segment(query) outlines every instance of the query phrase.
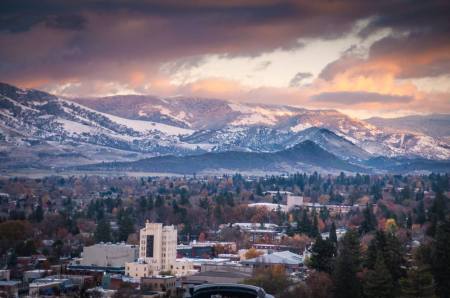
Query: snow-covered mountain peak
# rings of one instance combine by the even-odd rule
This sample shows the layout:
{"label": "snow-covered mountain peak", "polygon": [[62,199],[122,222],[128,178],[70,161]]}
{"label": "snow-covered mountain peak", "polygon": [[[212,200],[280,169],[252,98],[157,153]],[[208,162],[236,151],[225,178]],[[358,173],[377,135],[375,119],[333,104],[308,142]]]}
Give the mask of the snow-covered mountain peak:
{"label": "snow-covered mountain peak", "polygon": [[450,139],[438,138],[422,132],[392,131],[362,120],[354,119],[334,110],[310,110],[290,106],[228,102],[223,100],[182,97],[164,98],[154,96],[126,95],[101,98],[77,99],[62,98],[37,90],[17,88],[6,84],[0,84],[0,140],[8,152],[19,151],[16,146],[27,146],[28,150],[45,151],[47,155],[48,145],[55,151],[55,146],[78,156],[85,154],[84,163],[108,159],[128,159],[143,155],[150,156],[171,154],[186,155],[214,151],[274,152],[287,149],[305,141],[312,141],[325,150],[343,159],[356,162],[376,156],[387,156],[422,157],[430,159],[450,159]]}

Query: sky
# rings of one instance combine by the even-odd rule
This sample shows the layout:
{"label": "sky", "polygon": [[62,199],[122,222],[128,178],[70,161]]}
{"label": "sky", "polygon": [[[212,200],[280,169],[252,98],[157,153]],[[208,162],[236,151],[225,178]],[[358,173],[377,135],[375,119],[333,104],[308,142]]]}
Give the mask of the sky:
{"label": "sky", "polygon": [[450,113],[450,1],[410,1],[400,0],[358,1],[354,0],[336,1],[199,0],[195,1],[179,0],[1,0],[0,8],[0,81],[28,88],[34,88],[69,97],[90,97],[120,94],[150,94],[168,97],[177,95],[225,99],[238,102],[285,104],[315,109],[336,109],[358,118],[375,116],[394,117],[412,114]]}

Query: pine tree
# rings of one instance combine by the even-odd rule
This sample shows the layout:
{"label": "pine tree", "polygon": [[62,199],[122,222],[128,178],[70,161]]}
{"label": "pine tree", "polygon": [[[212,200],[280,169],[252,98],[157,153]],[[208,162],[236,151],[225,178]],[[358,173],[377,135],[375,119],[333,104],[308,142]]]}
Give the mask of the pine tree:
{"label": "pine tree", "polygon": [[134,223],[129,210],[126,210],[120,209],[117,216],[117,221],[119,229],[118,232],[118,241],[126,241],[128,238],[129,234],[133,233],[134,231]]}
{"label": "pine tree", "polygon": [[321,234],[320,233],[318,224],[318,220],[317,215],[315,209],[313,212],[313,223],[310,232],[310,236],[312,237],[316,237]]}
{"label": "pine tree", "polygon": [[381,231],[377,231],[373,240],[369,244],[366,257],[365,264],[368,269],[374,270],[378,253],[381,252],[385,261],[385,263],[394,281],[396,281],[404,275],[404,271],[402,268],[405,263],[403,250],[400,243],[396,237],[392,234],[388,234]]}
{"label": "pine tree", "polygon": [[94,233],[94,237],[97,242],[110,242],[112,241],[111,232],[111,227],[109,221],[105,220],[107,219],[103,219],[98,222],[96,229]]}
{"label": "pine tree", "polygon": [[306,209],[304,209],[303,208],[301,221],[297,225],[300,232],[305,234],[310,235],[311,231],[311,225],[312,225],[308,217],[308,214]]}
{"label": "pine tree", "polygon": [[410,212],[407,216],[406,223],[406,227],[409,229],[413,228],[412,227],[412,215]]}
{"label": "pine tree", "polygon": [[160,208],[160,207],[164,206],[164,200],[161,195],[158,195],[156,199],[155,206],[156,208]]}
{"label": "pine tree", "polygon": [[425,298],[435,298],[435,286],[432,275],[427,268],[422,266],[416,269],[410,269],[406,277],[400,279],[401,293],[401,298],[414,298],[418,297]]}
{"label": "pine tree", "polygon": [[450,232],[450,221],[446,221],[437,227],[435,242],[432,251],[432,271],[434,278],[436,282],[436,291],[439,297],[450,297]]}
{"label": "pine tree", "polygon": [[366,297],[371,298],[386,298],[393,297],[393,282],[392,277],[389,271],[386,266],[383,256],[383,252],[378,252],[374,269],[368,272],[366,278],[364,285],[364,293]]}
{"label": "pine tree", "polygon": [[329,236],[329,240],[335,244],[335,245],[337,244],[337,240],[336,227],[334,222],[332,222],[330,229]]}
{"label": "pine tree", "polygon": [[333,263],[336,252],[334,243],[329,240],[323,240],[319,233],[316,239],[315,243],[312,247],[312,255],[310,260],[311,262],[311,267],[319,271],[323,271],[331,274],[333,270]]}
{"label": "pine tree", "polygon": [[39,223],[40,222],[43,220],[44,216],[44,212],[42,206],[39,204],[36,208],[33,213],[32,219]]}
{"label": "pine tree", "polygon": [[368,233],[376,229],[377,225],[377,221],[375,215],[373,214],[372,205],[367,204],[365,209],[363,213],[364,219],[362,223],[360,228],[360,232],[363,234]]}
{"label": "pine tree", "polygon": [[418,206],[416,210],[417,216],[416,222],[421,225],[425,223],[426,219],[426,215],[425,211],[424,202],[423,200],[420,200]]}
{"label": "pine tree", "polygon": [[447,214],[447,199],[443,194],[441,191],[437,192],[437,193],[432,205],[428,210],[429,220],[431,223],[427,231],[427,235],[434,236],[436,232],[436,230],[439,224],[444,221]]}
{"label": "pine tree", "polygon": [[361,285],[357,277],[357,273],[360,269],[360,246],[358,234],[355,230],[349,230],[343,237],[339,245],[339,251],[333,275],[334,283],[335,287],[334,292],[336,298],[358,297],[362,297],[361,289]]}

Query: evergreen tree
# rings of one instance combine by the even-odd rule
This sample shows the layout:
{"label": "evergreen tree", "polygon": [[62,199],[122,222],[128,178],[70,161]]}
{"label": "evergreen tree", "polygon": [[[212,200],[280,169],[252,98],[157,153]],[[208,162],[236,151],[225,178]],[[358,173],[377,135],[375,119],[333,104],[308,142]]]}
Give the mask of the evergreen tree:
{"label": "evergreen tree", "polygon": [[310,236],[312,237],[316,237],[321,234],[320,233],[319,228],[317,215],[315,210],[314,208],[313,215],[313,223],[310,232]]}
{"label": "evergreen tree", "polygon": [[329,236],[329,240],[335,244],[336,246],[337,244],[337,240],[336,227],[334,222],[332,222],[330,229]]}
{"label": "evergreen tree", "polygon": [[412,215],[413,214],[409,213],[406,220],[406,227],[409,229],[413,228],[412,227]]}
{"label": "evergreen tree", "polygon": [[326,221],[329,217],[329,212],[327,208],[323,207],[320,210],[320,218],[324,221]]}
{"label": "evergreen tree", "polygon": [[437,193],[432,205],[428,211],[429,219],[431,223],[431,224],[427,232],[429,236],[434,236],[436,232],[437,227],[439,223],[444,221],[447,214],[447,199],[443,194],[443,193],[439,191]]}
{"label": "evergreen tree", "polygon": [[376,229],[377,225],[377,221],[375,215],[373,214],[372,205],[368,204],[367,204],[365,209],[363,213],[364,219],[360,227],[360,232],[363,234],[368,233]]}
{"label": "evergreen tree", "polygon": [[97,242],[110,242],[112,241],[111,232],[111,227],[109,221],[105,220],[107,219],[103,219],[98,222],[96,229],[94,233],[94,237]]}
{"label": "evergreen tree", "polygon": [[255,192],[257,196],[263,196],[263,191],[262,187],[260,183],[257,183],[256,190]]}
{"label": "evergreen tree", "polygon": [[358,234],[355,230],[349,230],[343,237],[339,244],[339,250],[333,275],[334,283],[335,287],[334,292],[336,298],[358,297],[362,297],[361,285],[359,280],[357,277],[357,273],[360,269],[360,246]]}
{"label": "evergreen tree", "polygon": [[424,202],[423,200],[420,200],[418,206],[416,210],[417,218],[416,222],[421,225],[425,223],[426,219],[426,215],[425,211]]}
{"label": "evergreen tree", "polygon": [[333,263],[336,252],[334,243],[329,240],[323,240],[319,233],[316,239],[315,243],[312,247],[312,255],[310,260],[311,264],[310,263],[311,267],[319,271],[324,271],[331,274],[333,270]]}
{"label": "evergreen tree", "polygon": [[140,212],[145,212],[147,208],[147,199],[143,196],[141,196],[139,200],[139,204]]}
{"label": "evergreen tree", "polygon": [[147,200],[147,205],[146,203],[148,210],[149,210],[153,209],[154,205],[154,200],[152,196],[149,196]]}
{"label": "evergreen tree", "polygon": [[439,297],[450,297],[450,232],[450,221],[446,221],[438,226],[436,233],[436,236],[433,248],[432,249],[432,271],[434,278],[436,282],[436,291]]}
{"label": "evergreen tree", "polygon": [[377,255],[376,262],[373,270],[371,270],[367,273],[364,285],[364,293],[366,297],[371,298],[386,298],[393,297],[393,282],[392,277],[389,271],[386,266],[383,256],[382,252],[379,251]]}
{"label": "evergreen tree", "polygon": [[34,212],[33,217],[34,220],[39,223],[40,222],[43,220],[44,216],[44,212],[42,206],[39,204]]}
{"label": "evergreen tree", "polygon": [[402,267],[405,263],[403,256],[403,251],[400,243],[396,237],[392,234],[388,234],[381,231],[377,231],[373,240],[369,244],[367,252],[366,261],[366,265],[368,269],[374,270],[378,253],[381,252],[386,265],[394,281],[396,281],[405,274]]}
{"label": "evergreen tree", "polygon": [[305,234],[310,235],[311,231],[311,225],[312,225],[308,217],[308,214],[306,209],[303,209],[302,213],[302,217],[300,222],[298,222],[298,226],[297,224],[300,233],[304,233]]}
{"label": "evergreen tree", "polygon": [[133,233],[134,231],[134,222],[131,215],[129,210],[120,209],[117,216],[117,221],[119,229],[118,232],[118,241],[126,241],[128,238],[129,234]]}
{"label": "evergreen tree", "polygon": [[164,200],[161,195],[158,195],[156,199],[155,206],[156,208],[160,208],[160,207],[164,206]]}
{"label": "evergreen tree", "polygon": [[373,196],[374,201],[375,203],[382,199],[382,189],[380,185],[380,184],[377,183],[373,185],[370,192]]}
{"label": "evergreen tree", "polygon": [[416,269],[410,269],[406,277],[400,279],[401,293],[401,298],[414,298],[418,297],[425,298],[435,298],[435,287],[432,275],[427,268],[422,266]]}

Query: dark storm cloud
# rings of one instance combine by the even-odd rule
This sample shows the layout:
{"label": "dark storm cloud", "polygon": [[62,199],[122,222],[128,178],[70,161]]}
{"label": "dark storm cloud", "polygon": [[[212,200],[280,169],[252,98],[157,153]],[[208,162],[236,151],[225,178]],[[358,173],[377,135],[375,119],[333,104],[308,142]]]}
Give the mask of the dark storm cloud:
{"label": "dark storm cloud", "polygon": [[[410,78],[433,77],[450,73],[450,24],[449,20],[450,12],[450,1],[393,1],[380,6],[375,10],[370,22],[364,29],[359,32],[360,36],[366,37],[382,29],[388,28],[392,30],[391,34],[374,43],[371,47],[367,59],[362,59],[347,53],[340,58],[327,65],[322,71],[319,77],[326,80],[331,80],[338,74],[351,68],[370,64],[373,72],[375,64],[381,65],[386,64],[395,65],[398,69],[395,75],[399,78]],[[367,75],[361,66],[362,71],[361,75]]]}
{"label": "dark storm cloud", "polygon": [[348,105],[370,103],[405,103],[410,102],[414,99],[410,96],[406,96],[388,95],[378,93],[370,92],[325,92],[311,97],[312,101]]}
{"label": "dark storm cloud", "polygon": [[[414,35],[419,46],[423,39],[432,36],[431,41],[443,36],[448,24],[443,20],[448,11],[448,5],[443,1],[304,1],[232,0],[228,1],[206,0],[195,1],[157,0],[39,0],[2,0],[0,4],[0,79],[16,83],[39,80],[55,81],[82,77],[127,82],[129,74],[137,70],[147,73],[156,73],[161,65],[166,62],[182,61],[180,67],[189,67],[189,62],[185,59],[192,56],[197,64],[206,53],[230,56],[253,56],[279,48],[287,50],[300,47],[299,38],[319,38],[324,39],[337,38],[354,28],[355,22],[364,18],[373,17],[368,27],[361,31],[361,36],[367,35],[381,28],[390,27],[396,32],[424,30]],[[441,58],[431,63],[424,63],[420,71],[407,71],[411,73],[444,73],[447,67],[437,63]],[[388,46],[381,44],[370,53],[375,56]],[[401,48],[392,48],[392,52],[399,52]]]}
{"label": "dark storm cloud", "polygon": [[74,13],[114,14],[119,12],[136,13],[152,16],[171,18],[181,18],[202,17],[215,18],[216,23],[221,24],[236,25],[236,23],[227,23],[231,21],[239,23],[256,23],[278,19],[292,18],[298,16],[293,4],[288,2],[275,2],[259,5],[241,3],[222,5],[213,1],[201,1],[197,3],[186,1],[175,1],[129,0],[125,1],[119,0],[68,0],[64,1],[48,0],[39,1],[29,0],[5,0],[0,2],[0,9],[2,17],[2,29],[17,32],[29,30],[36,23],[53,21],[57,24],[62,24],[68,29],[72,29],[72,25],[78,26],[84,22],[79,15],[73,16]]}
{"label": "dark storm cloud", "polygon": [[359,33],[363,36],[367,36],[377,30],[385,28],[392,28],[399,31],[420,32],[427,32],[431,34],[436,34],[449,33],[450,25],[448,21],[450,10],[450,2],[446,0],[434,0],[432,1],[394,1],[386,2],[385,5],[380,6],[369,25]]}
{"label": "dark storm cloud", "polygon": [[16,83],[34,80],[38,77],[42,80],[61,80],[80,77],[94,77],[109,80],[127,80],[126,74],[139,68],[145,72],[156,72],[161,63],[208,54],[216,54],[229,56],[256,55],[278,48],[291,48],[298,47],[297,39],[303,37],[330,38],[337,37],[350,30],[356,20],[366,15],[365,8],[356,2],[349,14],[350,1],[323,5],[307,1],[219,1],[214,0],[194,1],[165,1],[71,0],[62,1],[6,0],[0,2],[0,60],[8,62],[0,66],[0,79]]}

